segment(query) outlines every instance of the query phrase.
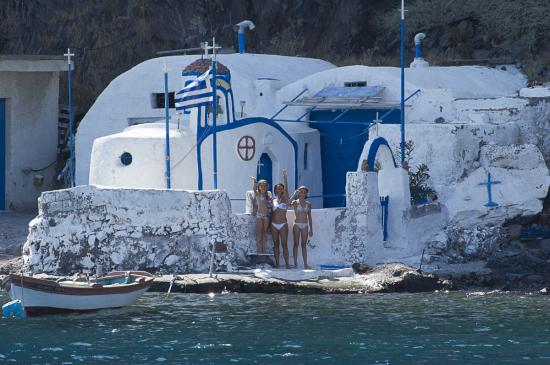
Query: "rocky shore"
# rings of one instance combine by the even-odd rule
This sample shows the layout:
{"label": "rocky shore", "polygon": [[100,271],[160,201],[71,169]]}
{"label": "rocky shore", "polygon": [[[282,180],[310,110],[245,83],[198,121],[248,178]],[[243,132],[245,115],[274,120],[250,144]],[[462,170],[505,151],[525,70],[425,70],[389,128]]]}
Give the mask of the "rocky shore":
{"label": "rocky shore", "polygon": [[[249,270],[241,272],[227,273],[216,273],[211,277],[207,274],[163,275],[156,277],[150,291],[168,293],[169,289],[171,293],[218,293],[223,291],[242,293],[316,294],[353,294],[357,293],[424,292],[439,290],[450,290],[454,288],[453,282],[449,280],[442,280],[433,274],[420,272],[416,268],[399,263],[392,263],[364,269],[362,273],[354,273],[350,271],[344,276],[334,276],[327,270]],[[56,280],[60,277],[39,274],[34,276]],[[279,273],[289,278],[296,277],[296,280],[278,278]],[[265,276],[269,272],[274,276]],[[304,278],[304,272],[309,276]]]}

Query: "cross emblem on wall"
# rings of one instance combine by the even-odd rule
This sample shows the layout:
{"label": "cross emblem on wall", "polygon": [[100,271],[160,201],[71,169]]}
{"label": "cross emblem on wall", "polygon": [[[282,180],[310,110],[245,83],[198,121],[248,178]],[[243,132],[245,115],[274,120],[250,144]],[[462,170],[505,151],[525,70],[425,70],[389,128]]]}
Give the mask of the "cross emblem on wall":
{"label": "cross emblem on wall", "polygon": [[478,185],[487,185],[488,203],[484,205],[489,208],[493,208],[498,206],[498,203],[495,203],[492,199],[492,185],[499,184],[502,182],[500,181],[496,181],[492,180],[491,172],[487,172],[487,182],[483,182]]}
{"label": "cross emblem on wall", "polygon": [[253,137],[249,136],[242,136],[238,142],[237,147],[237,151],[239,155],[239,156],[242,160],[247,161],[251,160],[254,157],[255,153],[255,141]]}

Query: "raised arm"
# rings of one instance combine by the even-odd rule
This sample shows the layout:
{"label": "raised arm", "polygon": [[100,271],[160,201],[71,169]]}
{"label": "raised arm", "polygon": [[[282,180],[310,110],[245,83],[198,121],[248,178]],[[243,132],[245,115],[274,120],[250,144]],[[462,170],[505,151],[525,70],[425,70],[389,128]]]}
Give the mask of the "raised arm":
{"label": "raised arm", "polygon": [[256,177],[252,176],[250,176],[251,179],[253,183],[253,189],[252,189],[255,195],[256,196],[257,196],[259,192],[258,191],[258,186]]}
{"label": "raised arm", "polygon": [[286,204],[288,204],[290,203],[290,199],[288,191],[288,172],[285,170],[283,170],[284,188],[284,193],[286,196]]}

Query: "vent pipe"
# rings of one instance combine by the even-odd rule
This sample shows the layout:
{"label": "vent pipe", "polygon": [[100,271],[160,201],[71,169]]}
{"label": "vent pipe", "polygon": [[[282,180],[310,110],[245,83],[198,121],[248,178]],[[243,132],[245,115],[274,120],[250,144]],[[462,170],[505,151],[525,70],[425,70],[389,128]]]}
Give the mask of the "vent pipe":
{"label": "vent pipe", "polygon": [[422,46],[421,42],[425,37],[426,39],[426,34],[424,33],[419,33],[414,36],[415,49],[415,58],[422,58]]}
{"label": "vent pipe", "polygon": [[254,23],[250,20],[245,20],[238,23],[234,26],[234,30],[237,31],[238,35],[238,43],[239,53],[242,54],[246,53],[246,45],[245,32],[245,28],[247,28],[252,31],[255,27]]}
{"label": "vent pipe", "polygon": [[424,33],[419,33],[414,36],[415,49],[415,57],[414,61],[410,64],[410,67],[428,67],[429,63],[423,59],[422,54],[422,40],[426,38],[426,34]]}

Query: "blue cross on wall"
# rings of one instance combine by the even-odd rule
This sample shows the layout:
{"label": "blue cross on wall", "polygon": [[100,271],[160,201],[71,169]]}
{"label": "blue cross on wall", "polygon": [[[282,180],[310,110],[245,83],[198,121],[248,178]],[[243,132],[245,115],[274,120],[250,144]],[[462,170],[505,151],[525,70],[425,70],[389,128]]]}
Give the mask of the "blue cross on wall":
{"label": "blue cross on wall", "polygon": [[487,187],[488,199],[488,203],[484,206],[491,208],[497,207],[499,205],[493,201],[492,198],[492,185],[501,183],[501,181],[493,181],[491,177],[491,173],[487,171],[487,182],[483,182],[478,185],[486,185]]}

